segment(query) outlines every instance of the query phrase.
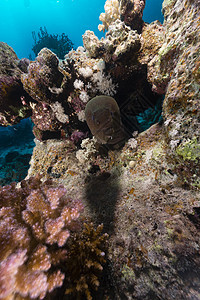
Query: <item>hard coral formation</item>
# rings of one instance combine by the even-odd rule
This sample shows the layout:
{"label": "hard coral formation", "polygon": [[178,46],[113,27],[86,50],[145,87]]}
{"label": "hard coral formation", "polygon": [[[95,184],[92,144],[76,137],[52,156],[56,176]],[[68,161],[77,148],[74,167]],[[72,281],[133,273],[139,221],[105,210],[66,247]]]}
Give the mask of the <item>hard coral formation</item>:
{"label": "hard coral formation", "polygon": [[65,73],[58,67],[59,61],[57,57],[51,50],[45,48],[41,50],[36,59],[36,61],[30,63],[27,74],[23,74],[21,79],[24,87],[34,100],[48,104],[57,100],[63,99],[63,90],[65,86],[67,78]]}
{"label": "hard coral formation", "polygon": [[117,20],[121,20],[125,22],[125,24],[129,26],[133,29],[138,31],[140,33],[144,24],[143,19],[142,21],[143,11],[145,7],[145,0],[128,0],[130,1],[122,0],[107,0],[104,7],[105,11],[104,13],[101,13],[99,18],[102,23],[103,24],[99,24],[98,28],[101,32],[102,31],[108,30],[109,26]]}
{"label": "hard coral formation", "polygon": [[[65,60],[59,63],[57,57],[50,50],[45,48],[41,50],[35,61],[30,63],[27,73],[22,74],[21,79],[25,89],[34,100],[30,105],[32,109],[32,119],[35,124],[34,133],[37,139],[42,140],[46,140],[50,138],[57,138],[57,139],[69,137],[76,131],[87,132],[88,129],[85,123],[85,109],[86,105],[90,99],[97,95],[102,95],[112,96],[117,95],[116,99],[118,104],[126,106],[127,101],[131,98],[133,108],[135,105],[136,97],[132,95],[138,88],[143,96],[139,99],[144,102],[144,97],[153,98],[154,97],[145,78],[146,68],[145,64],[141,65],[138,60],[141,43],[139,34],[126,25],[118,19],[109,26],[105,39],[98,40],[92,31],[87,31],[83,36],[84,47],[79,47],[76,51],[72,50],[65,56]],[[130,131],[135,129],[136,124],[133,125]],[[134,123],[137,123],[134,112]],[[142,104],[139,112],[143,111]],[[134,82],[134,87],[129,84]]]}
{"label": "hard coral formation", "polygon": [[32,99],[28,95],[23,88],[20,78],[22,72],[21,67],[23,70],[23,62],[19,60],[16,54],[12,48],[5,43],[0,42],[0,124],[4,126],[12,125],[17,123],[23,118],[30,117],[31,111],[29,107],[22,104],[22,101],[29,101]]}
{"label": "hard coral formation", "polygon": [[66,262],[68,267],[67,266],[67,271],[70,276],[66,276],[67,286],[68,286],[65,292],[67,294],[71,294],[77,297],[77,299],[82,295],[86,296],[87,300],[92,300],[92,290],[98,290],[100,283],[100,276],[103,269],[103,265],[106,261],[105,258],[106,240],[108,239],[108,235],[106,233],[102,233],[103,228],[103,224],[99,225],[95,230],[93,224],[84,224],[84,229],[79,237],[77,236],[70,247],[68,257]]}
{"label": "hard coral formation", "polygon": [[164,76],[163,77],[159,74],[159,70],[157,66],[156,65],[159,59],[158,54],[164,42],[165,38],[165,29],[162,24],[158,21],[156,21],[149,24],[145,24],[142,31],[141,36],[141,50],[139,54],[139,60],[141,64],[146,64],[147,66],[147,76],[148,80],[152,85],[152,90],[157,93],[160,94],[164,94],[166,91],[168,77]]}
{"label": "hard coral formation", "polygon": [[[200,22],[199,3],[195,1],[186,1],[173,3],[173,10],[169,9],[172,4],[164,0],[163,7],[164,16],[165,18],[164,25],[166,29],[166,37],[165,42],[159,52],[160,57],[159,62],[159,68],[166,74],[170,74],[170,79],[167,88],[165,99],[163,105],[163,114],[165,121],[166,134],[169,145],[173,145],[173,142],[176,141],[176,146],[170,149],[171,156],[175,159],[175,164],[179,174],[187,184],[190,182],[196,186],[196,180],[200,175],[200,159],[198,158],[196,162],[196,167],[194,167],[192,158],[183,159],[176,149],[180,149],[189,144],[193,145],[193,141],[196,140],[196,149],[200,149],[200,125],[199,121],[200,115],[199,103],[200,93],[199,75],[200,55],[200,41],[199,30]],[[187,21],[182,23],[182,18]],[[190,174],[189,179],[186,173]],[[183,167],[183,172],[180,171]]]}
{"label": "hard coral formation", "polygon": [[[83,40],[84,46],[90,56],[95,58],[102,57],[107,63],[111,60],[117,61],[116,60],[122,57],[127,60],[127,55],[133,56],[138,54],[137,53],[140,48],[140,41],[139,36],[136,31],[133,30],[129,27],[125,25],[126,24],[118,19],[112,23],[108,28],[108,32],[106,34],[105,39],[99,41],[94,35],[93,31],[87,31],[83,36]],[[101,54],[102,48],[104,50]]]}
{"label": "hard coral formation", "polygon": [[53,137],[51,132],[55,133],[59,138],[60,134],[60,130],[69,122],[68,116],[65,111],[68,109],[66,84],[67,82],[67,74],[62,70],[58,67],[59,62],[57,56],[50,50],[45,48],[40,51],[35,62],[31,62],[28,68],[28,74],[22,74],[21,78],[23,85],[25,89],[31,96],[35,101],[31,106],[33,110],[32,119],[36,127],[34,131],[36,135],[39,138],[44,135],[39,132],[47,132],[47,136]]}
{"label": "hard coral formation", "polygon": [[132,29],[136,30],[140,33],[141,33],[144,22],[142,19],[143,13],[143,11],[145,7],[146,0],[128,0],[130,1],[123,0],[119,0],[120,4],[120,14],[121,20],[123,20],[124,21],[126,25],[130,26]]}
{"label": "hard coral formation", "polygon": [[104,6],[105,12],[100,14],[99,20],[102,21],[102,24],[99,24],[98,27],[99,31],[103,31],[108,30],[108,27],[115,21],[120,18],[119,9],[119,1],[117,0],[107,0]]}
{"label": "hard coral formation", "polygon": [[66,251],[63,247],[70,235],[70,231],[76,230],[82,205],[80,201],[75,201],[66,197],[66,189],[62,186],[55,187],[51,181],[41,182],[39,177],[33,177],[28,180],[21,182],[21,188],[16,188],[15,184],[0,188],[1,207],[0,212],[0,226],[1,236],[0,241],[1,247],[0,262],[0,297],[3,298],[15,299],[17,297],[27,297],[27,299],[40,298],[44,298],[47,293],[62,285],[65,276],[60,270],[59,263],[66,258]]}
{"label": "hard coral formation", "polygon": [[130,27],[126,26],[124,22],[118,20],[114,22],[114,24],[110,26],[108,32],[106,33],[106,37],[104,43],[104,47],[106,51],[106,56],[111,56],[114,61],[118,60],[119,59],[124,59],[128,55],[133,58],[138,52],[140,48],[140,41],[139,36],[136,31],[130,29]]}

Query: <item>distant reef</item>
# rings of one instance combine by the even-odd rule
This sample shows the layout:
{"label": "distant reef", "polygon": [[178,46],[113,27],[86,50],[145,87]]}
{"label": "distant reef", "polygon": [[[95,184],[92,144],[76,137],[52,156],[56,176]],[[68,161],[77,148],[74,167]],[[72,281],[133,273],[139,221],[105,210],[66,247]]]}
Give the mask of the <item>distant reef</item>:
{"label": "distant reef", "polygon": [[[200,299],[200,128],[200,0],[164,0],[162,7],[164,18],[163,25],[156,21],[147,25],[142,19],[145,0],[106,0],[105,11],[100,16],[99,30],[106,31],[105,38],[99,39],[88,29],[83,36],[83,46],[71,51],[61,61],[49,48],[43,48],[33,62],[26,59],[19,60],[11,47],[4,43],[0,42],[0,125],[5,126],[12,125],[27,117],[32,118],[35,145],[26,179],[17,185],[0,187],[0,193],[5,201],[1,204],[0,227],[2,236],[9,238],[0,240],[5,247],[1,257],[0,272],[6,282],[0,280],[0,296],[23,299],[46,298],[51,299],[92,299],[183,300]],[[120,110],[122,125],[127,134],[127,139],[120,145],[101,144],[91,133],[85,119],[85,106],[92,98],[99,95],[110,96],[116,100]],[[19,284],[19,279],[24,269],[28,275],[26,289]],[[40,282],[36,280],[36,270],[45,282],[43,290]],[[40,292],[36,293],[31,282],[32,275]],[[11,224],[17,234],[13,236],[8,228]],[[95,112],[91,117],[93,121],[97,121]],[[79,261],[78,253],[82,253],[83,260]],[[24,233],[26,243],[22,243]],[[13,266],[14,273],[9,273]]]}

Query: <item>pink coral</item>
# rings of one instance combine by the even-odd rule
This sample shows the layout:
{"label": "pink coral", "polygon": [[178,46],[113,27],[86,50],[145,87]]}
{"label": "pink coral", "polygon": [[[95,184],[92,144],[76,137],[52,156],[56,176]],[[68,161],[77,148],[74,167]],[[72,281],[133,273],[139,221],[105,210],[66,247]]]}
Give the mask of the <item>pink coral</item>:
{"label": "pink coral", "polygon": [[0,258],[0,298],[10,297],[8,299],[13,299],[18,296],[30,299],[37,298],[43,299],[47,293],[62,285],[65,276],[60,270],[59,263],[66,258],[66,251],[63,247],[70,235],[70,232],[78,228],[80,212],[82,209],[82,205],[80,201],[75,201],[66,197],[66,189],[62,186],[54,186],[51,180],[42,183],[39,177],[35,177],[21,182],[21,188],[16,188],[15,183],[8,186],[0,187],[0,196],[1,200],[0,207],[0,245],[1,249]]}

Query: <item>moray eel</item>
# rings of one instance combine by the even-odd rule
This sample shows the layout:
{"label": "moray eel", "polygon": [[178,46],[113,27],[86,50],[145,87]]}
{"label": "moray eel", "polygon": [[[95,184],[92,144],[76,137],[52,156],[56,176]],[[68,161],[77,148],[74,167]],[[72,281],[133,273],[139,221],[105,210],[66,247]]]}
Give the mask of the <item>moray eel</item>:
{"label": "moray eel", "polygon": [[85,110],[85,115],[87,124],[91,132],[97,139],[99,143],[105,144],[109,144],[118,146],[122,144],[126,137],[122,123],[121,124],[120,111],[118,105],[114,98],[108,96],[100,95],[102,96],[97,96],[91,99],[87,104]]}

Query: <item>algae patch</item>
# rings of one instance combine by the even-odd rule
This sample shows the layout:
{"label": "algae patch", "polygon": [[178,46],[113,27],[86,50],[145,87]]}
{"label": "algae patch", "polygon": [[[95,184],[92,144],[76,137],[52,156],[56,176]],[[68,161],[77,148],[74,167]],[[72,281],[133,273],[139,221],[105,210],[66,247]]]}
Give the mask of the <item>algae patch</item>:
{"label": "algae patch", "polygon": [[186,142],[182,145],[179,146],[176,150],[177,154],[182,157],[185,162],[185,160],[189,160],[192,161],[197,162],[198,159],[200,159],[200,145],[197,140],[197,138],[195,138]]}

